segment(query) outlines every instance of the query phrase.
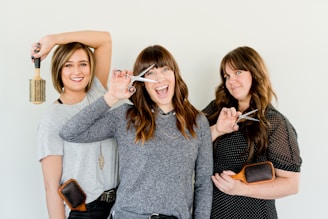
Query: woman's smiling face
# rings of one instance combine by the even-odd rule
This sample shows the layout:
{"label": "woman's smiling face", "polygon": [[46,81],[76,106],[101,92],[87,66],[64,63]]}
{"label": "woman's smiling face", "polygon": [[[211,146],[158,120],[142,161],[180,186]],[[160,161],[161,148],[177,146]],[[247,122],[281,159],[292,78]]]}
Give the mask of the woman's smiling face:
{"label": "woman's smiling face", "polygon": [[150,82],[145,82],[145,87],[148,93],[151,98],[158,106],[165,113],[169,112],[173,110],[173,106],[172,101],[174,93],[175,83],[175,74],[169,67],[165,66],[158,68],[154,68],[150,70],[145,74],[145,78],[147,78],[158,81],[156,83]]}
{"label": "woman's smiling face", "polygon": [[252,84],[252,76],[250,72],[249,71],[234,69],[232,68],[228,65],[226,65],[224,79],[225,77],[226,82],[225,83],[226,87],[231,95],[237,100],[238,100],[239,105],[248,105],[250,101],[251,97],[250,91]]}
{"label": "woman's smiling face", "polygon": [[86,87],[90,81],[91,73],[89,60],[87,54],[84,50],[80,49],[75,51],[64,65],[62,69],[62,80],[65,88],[65,92],[69,91],[70,90],[75,91],[79,91],[84,92]]}

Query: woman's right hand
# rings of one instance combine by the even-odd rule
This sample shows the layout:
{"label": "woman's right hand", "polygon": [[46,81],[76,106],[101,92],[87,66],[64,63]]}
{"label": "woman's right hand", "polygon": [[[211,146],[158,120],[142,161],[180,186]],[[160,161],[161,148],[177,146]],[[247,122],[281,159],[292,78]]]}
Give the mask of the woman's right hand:
{"label": "woman's right hand", "polygon": [[230,133],[238,130],[240,128],[239,127],[236,123],[236,121],[238,118],[242,113],[238,111],[233,107],[229,108],[227,108],[223,107],[220,113],[216,124],[212,126],[211,127],[212,141],[213,141],[218,137],[222,135]]}
{"label": "woman's right hand", "polygon": [[43,37],[37,42],[33,43],[30,52],[32,61],[34,62],[34,59],[37,58],[41,58],[41,60],[45,59],[52,49],[56,44],[55,41],[55,35],[48,35]]}
{"label": "woman's right hand", "polygon": [[128,89],[131,79],[128,75],[132,76],[132,72],[127,70],[115,70],[115,68],[112,72],[109,82],[110,82],[109,85],[108,90],[104,97],[107,104],[112,107],[114,105],[120,100],[129,98],[134,94],[130,92],[129,93]]}

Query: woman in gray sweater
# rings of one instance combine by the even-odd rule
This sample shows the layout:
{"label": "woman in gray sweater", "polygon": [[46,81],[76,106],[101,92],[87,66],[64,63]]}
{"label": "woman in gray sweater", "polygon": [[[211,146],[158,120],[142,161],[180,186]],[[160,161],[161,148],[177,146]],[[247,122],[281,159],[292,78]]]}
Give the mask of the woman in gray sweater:
{"label": "woman in gray sweater", "polygon": [[[89,142],[98,141],[115,136],[118,142],[120,183],[117,193],[116,203],[112,209],[112,219],[143,219],[154,218],[205,219],[210,217],[212,198],[212,187],[211,176],[213,172],[213,156],[210,130],[206,117],[191,104],[188,99],[188,89],[180,74],[179,68],[172,54],[162,46],[156,45],[145,48],[138,56],[133,69],[133,75],[137,75],[149,66],[155,64],[143,77],[157,81],[155,82],[137,82],[133,84],[136,89],[135,93],[130,93],[128,87],[131,80],[132,72],[124,71],[114,71],[111,78],[108,92],[102,97],[76,115],[61,129],[60,136],[67,141],[76,142]],[[132,104],[124,104],[114,109],[108,110],[120,100],[129,98]]]}

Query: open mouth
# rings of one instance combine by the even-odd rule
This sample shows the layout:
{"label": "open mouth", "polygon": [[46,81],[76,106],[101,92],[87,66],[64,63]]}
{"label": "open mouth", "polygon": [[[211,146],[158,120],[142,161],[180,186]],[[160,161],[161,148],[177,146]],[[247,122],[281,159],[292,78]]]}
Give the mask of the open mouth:
{"label": "open mouth", "polygon": [[165,96],[168,92],[168,85],[165,85],[155,88],[156,93],[160,96]]}

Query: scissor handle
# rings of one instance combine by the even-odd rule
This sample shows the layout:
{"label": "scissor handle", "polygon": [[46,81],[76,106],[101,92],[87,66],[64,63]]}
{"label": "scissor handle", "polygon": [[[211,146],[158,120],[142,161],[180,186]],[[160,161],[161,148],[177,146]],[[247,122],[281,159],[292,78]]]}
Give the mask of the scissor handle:
{"label": "scissor handle", "polygon": [[133,94],[134,93],[136,92],[136,88],[133,86],[128,86],[128,91]]}

